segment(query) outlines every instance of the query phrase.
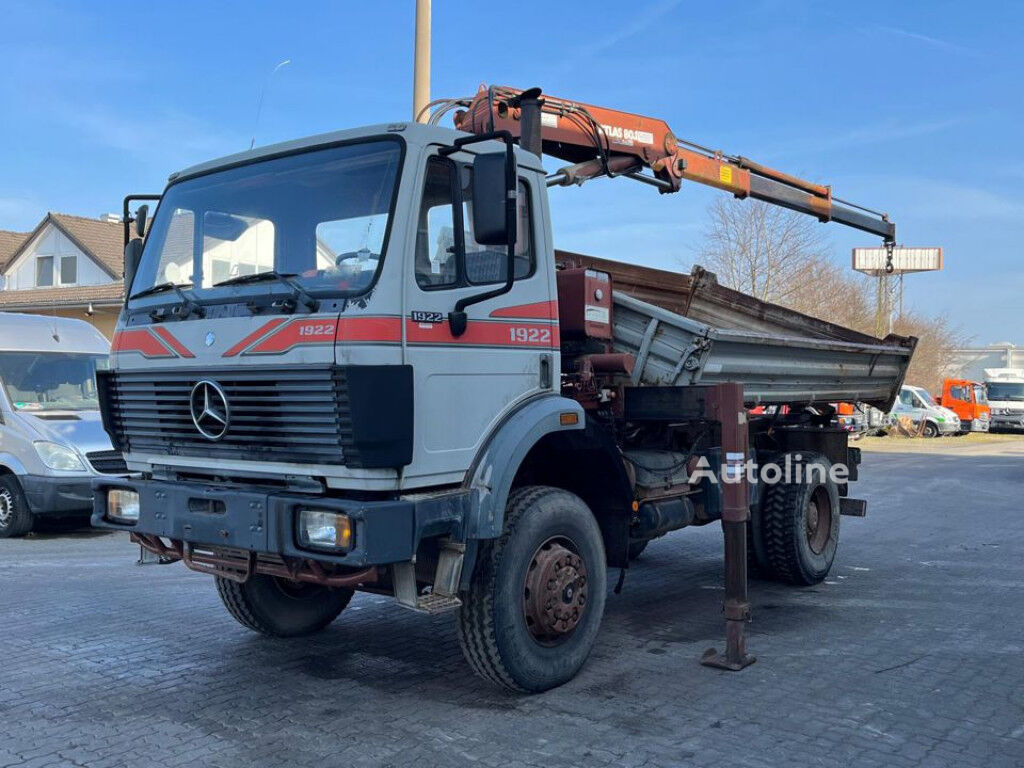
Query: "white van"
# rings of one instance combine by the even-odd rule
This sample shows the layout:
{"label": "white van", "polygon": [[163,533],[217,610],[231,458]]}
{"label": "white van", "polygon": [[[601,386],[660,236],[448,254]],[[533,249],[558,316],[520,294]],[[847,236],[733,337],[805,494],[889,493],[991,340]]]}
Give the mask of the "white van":
{"label": "white van", "polygon": [[28,532],[37,516],[88,516],[92,509],[91,479],[98,475],[125,473],[124,459],[113,448],[100,419],[95,371],[107,365],[110,343],[95,327],[81,320],[7,313],[0,313],[0,538],[17,536]]}
{"label": "white van", "polygon": [[961,432],[961,421],[955,412],[942,406],[923,388],[909,385],[903,385],[895,404],[891,415],[895,417],[908,417],[914,425],[919,426],[924,423],[921,434],[926,437],[955,434]]}

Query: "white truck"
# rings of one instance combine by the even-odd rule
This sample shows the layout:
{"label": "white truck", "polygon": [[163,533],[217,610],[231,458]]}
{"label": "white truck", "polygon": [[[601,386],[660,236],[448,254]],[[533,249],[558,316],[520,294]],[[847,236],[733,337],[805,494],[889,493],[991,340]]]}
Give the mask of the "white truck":
{"label": "white truck", "polygon": [[88,517],[93,509],[91,482],[96,477],[124,473],[124,459],[112,446],[101,422],[95,377],[96,369],[106,367],[110,343],[94,326],[76,319],[7,313],[0,313],[0,538],[18,537],[30,531],[37,517]]}
{"label": "white truck", "polygon": [[984,370],[988,402],[991,409],[991,430],[1024,431],[1024,369],[994,368]]}
{"label": "white truck", "polygon": [[[704,663],[736,670],[751,662],[744,643],[747,555],[765,576],[800,585],[821,583],[836,557],[840,514],[864,515],[865,504],[849,495],[860,457],[832,421],[828,402],[861,401],[888,411],[899,390],[916,340],[895,336],[879,340],[730,291],[699,270],[690,277],[555,251],[546,189],[604,175],[627,176],[673,192],[686,177],[862,228],[892,242],[895,228],[885,217],[841,204],[825,189],[740,159],[684,149],[655,121],[510,89],[488,88],[469,99],[452,101],[459,130],[392,122],[252,150],[173,174],[145,238],[126,243],[127,300],[113,341],[112,367],[99,378],[105,423],[133,475],[97,483],[93,525],[125,532],[152,553],[214,576],[225,607],[243,626],[266,635],[291,636],[322,630],[342,612],[357,589],[395,596],[397,604],[426,614],[453,610],[467,662],[481,677],[515,691],[540,691],[568,681],[585,662],[596,637],[606,597],[606,568],[625,569],[651,539],[683,527],[721,521],[725,538],[727,648]],[[770,464],[795,470],[784,479],[749,483],[747,472]],[[574,163],[549,176],[540,161],[541,150]],[[748,418],[747,406],[781,405],[770,418]],[[149,209],[139,208],[134,227],[144,233]]]}

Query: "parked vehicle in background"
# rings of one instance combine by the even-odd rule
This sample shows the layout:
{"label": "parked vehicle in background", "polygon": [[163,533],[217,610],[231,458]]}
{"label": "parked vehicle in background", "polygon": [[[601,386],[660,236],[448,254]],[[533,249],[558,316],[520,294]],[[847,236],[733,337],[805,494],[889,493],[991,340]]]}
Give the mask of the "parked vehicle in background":
{"label": "parked vehicle in background", "polygon": [[923,437],[933,437],[956,434],[961,430],[961,421],[955,412],[941,405],[923,388],[910,385],[903,385],[891,415],[897,418],[904,417],[909,418],[914,425],[919,427]]}
{"label": "parked vehicle in background", "polygon": [[987,400],[985,388],[983,384],[964,379],[944,379],[941,405],[955,412],[961,421],[961,435],[970,432],[988,432],[990,427],[990,407]]}
{"label": "parked vehicle in background", "polygon": [[1024,430],[1024,369],[998,368],[985,370],[985,383],[988,401],[991,411],[991,429]]}
{"label": "parked vehicle in background", "polygon": [[83,321],[66,318],[0,313],[0,538],[23,535],[31,530],[34,519],[40,516],[88,516],[92,509],[91,479],[100,474],[122,474],[124,466],[122,455],[114,450],[101,422],[95,372],[107,364],[110,343],[95,327]]}
{"label": "parked vehicle in background", "polygon": [[851,439],[858,439],[864,435],[868,429],[868,422],[867,415],[857,404],[851,403],[836,403],[836,422],[839,427],[850,433]]}

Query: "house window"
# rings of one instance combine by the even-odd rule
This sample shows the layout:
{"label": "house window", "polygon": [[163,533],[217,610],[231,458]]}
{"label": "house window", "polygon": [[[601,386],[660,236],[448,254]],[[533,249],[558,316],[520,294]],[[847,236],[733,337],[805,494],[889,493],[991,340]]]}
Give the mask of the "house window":
{"label": "house window", "polygon": [[49,287],[53,285],[54,275],[54,256],[42,256],[37,258],[36,263],[36,287]]}
{"label": "house window", "polygon": [[60,283],[63,285],[71,285],[77,283],[77,256],[73,255],[61,256],[60,267]]}

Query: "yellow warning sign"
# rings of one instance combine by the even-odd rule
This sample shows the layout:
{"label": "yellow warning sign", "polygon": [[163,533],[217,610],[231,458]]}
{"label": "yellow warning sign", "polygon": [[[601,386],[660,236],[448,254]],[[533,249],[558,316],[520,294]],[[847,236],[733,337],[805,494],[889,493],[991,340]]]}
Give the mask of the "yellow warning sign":
{"label": "yellow warning sign", "polygon": [[727,184],[732,184],[733,178],[731,166],[722,164],[719,168],[719,177],[721,182]]}

